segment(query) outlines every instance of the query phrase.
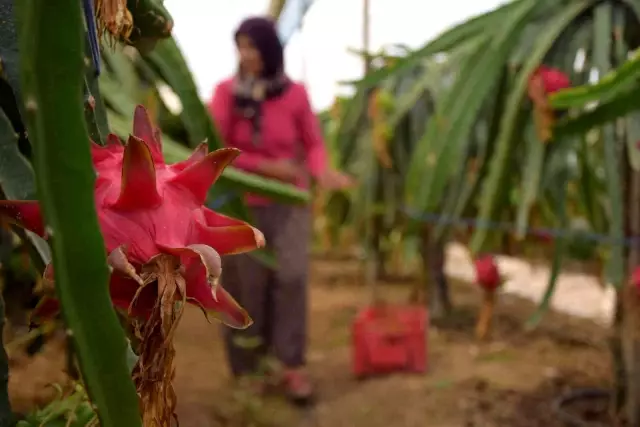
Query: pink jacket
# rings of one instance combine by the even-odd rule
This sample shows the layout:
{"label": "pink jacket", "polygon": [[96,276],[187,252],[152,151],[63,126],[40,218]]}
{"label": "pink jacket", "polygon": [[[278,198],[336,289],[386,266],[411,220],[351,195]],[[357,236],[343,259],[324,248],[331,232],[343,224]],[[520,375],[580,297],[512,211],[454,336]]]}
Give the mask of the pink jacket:
{"label": "pink jacket", "polygon": [[[255,146],[252,140],[253,127],[250,121],[234,113],[233,98],[233,77],[219,83],[209,104],[209,109],[226,145],[240,149],[242,152],[232,165],[248,172],[256,172],[258,164],[267,159],[292,159],[305,162],[311,177],[318,177],[327,168],[327,154],[318,120],[312,110],[306,89],[302,84],[294,83],[278,98],[265,101],[262,106],[262,132],[260,142]],[[269,199],[248,193],[246,200],[248,205],[262,205],[272,203]],[[301,188],[307,188],[309,181],[308,176],[296,184]]]}

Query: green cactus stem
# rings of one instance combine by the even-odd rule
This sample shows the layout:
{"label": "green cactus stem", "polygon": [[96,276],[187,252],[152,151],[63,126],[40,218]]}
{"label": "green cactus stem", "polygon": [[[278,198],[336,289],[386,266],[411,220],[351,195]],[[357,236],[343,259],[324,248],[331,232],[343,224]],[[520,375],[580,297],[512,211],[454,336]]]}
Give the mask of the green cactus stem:
{"label": "green cactus stem", "polygon": [[[0,113],[0,180],[2,187],[0,191],[0,197],[12,200],[23,200],[34,199],[36,194],[34,173],[30,163],[20,152],[18,145],[18,136],[15,132],[9,120],[1,110]],[[21,240],[28,243],[34,265],[38,271],[43,272],[45,264],[51,261],[50,251],[46,242],[37,236],[15,226],[11,226],[12,230],[19,236]]]}
{"label": "green cactus stem", "polygon": [[98,144],[103,145],[105,136],[109,132],[105,109],[99,92],[98,81],[99,72],[95,66],[95,56],[93,42],[91,41],[92,35],[87,31],[85,54],[85,68],[84,103],[85,120],[89,130],[89,135],[92,140]]}
{"label": "green cactus stem", "polygon": [[128,41],[132,45],[141,50],[148,51],[154,47],[157,41],[170,37],[173,27],[173,20],[171,16],[161,0],[127,0],[127,7],[131,13],[133,20],[134,27]]}
{"label": "green cactus stem", "polygon": [[95,175],[91,160],[87,128],[84,121],[83,100],[85,36],[81,4],[76,0],[22,0],[19,4],[21,19],[19,32],[22,87],[29,137],[34,147],[35,167],[40,200],[51,239],[54,258],[57,293],[62,305],[62,313],[76,352],[85,384],[92,402],[97,406],[101,427],[141,427],[138,398],[127,368],[127,342],[111,304],[107,284],[109,275],[104,250],[104,243],[98,225],[93,196]]}

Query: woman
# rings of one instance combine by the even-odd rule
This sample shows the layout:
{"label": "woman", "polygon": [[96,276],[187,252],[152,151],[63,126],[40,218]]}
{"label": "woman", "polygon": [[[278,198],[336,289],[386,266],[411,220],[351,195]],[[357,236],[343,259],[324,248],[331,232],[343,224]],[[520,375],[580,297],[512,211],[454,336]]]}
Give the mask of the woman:
{"label": "woman", "polygon": [[[209,107],[226,144],[243,150],[233,165],[247,171],[306,188],[312,178],[321,186],[332,190],[351,186],[351,179],[344,174],[327,168],[327,156],[318,121],[313,112],[304,86],[291,81],[284,73],[283,47],[277,35],[274,23],[266,18],[255,17],[244,20],[234,35],[239,57],[239,68],[236,75],[218,84]],[[305,370],[307,303],[308,248],[310,242],[311,218],[309,206],[279,204],[265,198],[249,194],[246,200],[258,228],[264,233],[268,247],[276,253],[278,270],[271,270],[248,255],[235,255],[224,260],[223,284],[254,319],[254,324],[244,331],[225,329],[227,350],[233,375],[237,378],[250,376],[255,382],[265,376],[257,376],[260,361],[271,352],[285,368],[277,380],[293,401],[306,401],[313,396],[312,384]],[[247,343],[257,343],[249,347]]]}

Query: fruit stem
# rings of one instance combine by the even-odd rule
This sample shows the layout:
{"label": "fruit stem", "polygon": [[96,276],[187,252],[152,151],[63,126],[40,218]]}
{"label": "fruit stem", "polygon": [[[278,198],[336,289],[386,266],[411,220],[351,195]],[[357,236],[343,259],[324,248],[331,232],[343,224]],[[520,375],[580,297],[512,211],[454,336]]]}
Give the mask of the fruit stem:
{"label": "fruit stem", "polygon": [[483,300],[475,331],[477,340],[482,341],[487,339],[491,331],[492,322],[496,299],[496,294],[495,290],[483,290]]}

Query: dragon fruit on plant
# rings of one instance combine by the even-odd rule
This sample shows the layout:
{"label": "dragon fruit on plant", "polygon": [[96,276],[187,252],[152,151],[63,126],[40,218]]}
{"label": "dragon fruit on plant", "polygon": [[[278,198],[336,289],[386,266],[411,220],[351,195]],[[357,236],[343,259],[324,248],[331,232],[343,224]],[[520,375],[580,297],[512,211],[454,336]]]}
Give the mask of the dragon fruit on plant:
{"label": "dragon fruit on plant", "polygon": [[571,86],[570,78],[562,71],[556,68],[545,66],[547,65],[540,65],[532,74],[531,79],[539,78],[542,84],[542,88],[545,94],[548,95]]}
{"label": "dragon fruit on plant", "polygon": [[534,106],[534,115],[538,137],[543,142],[547,142],[551,140],[552,136],[552,129],[558,117],[558,111],[554,111],[549,104],[548,99],[549,95],[572,86],[569,77],[563,72],[556,68],[540,65],[531,75],[528,82],[528,94]]}
{"label": "dragon fruit on plant", "polygon": [[485,290],[492,291],[496,289],[501,283],[501,279],[498,267],[493,256],[491,255],[485,255],[476,259],[474,263],[477,284]]}
{"label": "dragon fruit on plant", "polygon": [[476,338],[483,341],[488,335],[490,331],[496,300],[496,289],[502,284],[502,279],[497,265],[493,256],[489,254],[477,258],[474,263],[477,283],[483,290],[483,296],[482,303],[476,325]]}
{"label": "dragon fruit on plant", "polygon": [[[109,287],[113,306],[127,313],[140,344],[138,349],[139,360],[134,372],[134,380],[140,395],[144,426],[169,425],[175,408],[175,396],[171,386],[174,350],[171,341],[185,302],[193,303],[231,327],[242,328],[249,326],[251,321],[248,315],[218,283],[221,272],[221,255],[241,253],[263,246],[265,242],[262,233],[244,222],[217,213],[203,206],[208,190],[229,163],[239,154],[239,150],[227,148],[208,153],[203,142],[187,160],[171,165],[165,164],[161,149],[160,131],[152,126],[145,108],[139,105],[135,112],[133,130],[125,147],[115,135],[109,135],[105,147],[92,143],[92,159],[97,175],[94,194],[98,218],[108,255],[107,259],[112,271]],[[46,239],[48,234],[37,201],[1,201],[0,213],[22,226]],[[49,298],[36,310],[41,317],[52,314],[57,308],[57,302]],[[44,281],[53,284],[53,268],[47,266]]]}

